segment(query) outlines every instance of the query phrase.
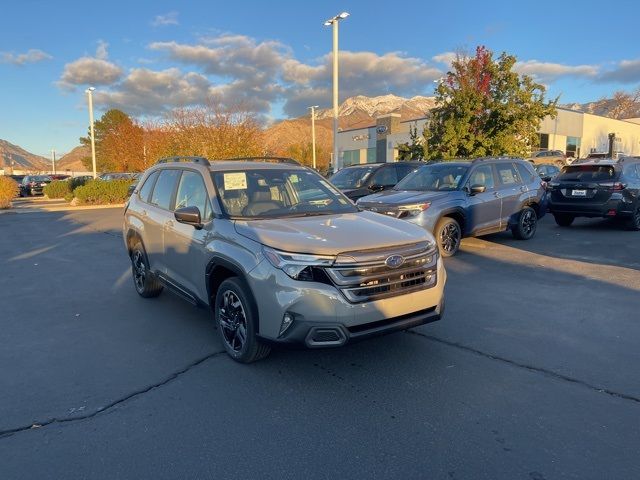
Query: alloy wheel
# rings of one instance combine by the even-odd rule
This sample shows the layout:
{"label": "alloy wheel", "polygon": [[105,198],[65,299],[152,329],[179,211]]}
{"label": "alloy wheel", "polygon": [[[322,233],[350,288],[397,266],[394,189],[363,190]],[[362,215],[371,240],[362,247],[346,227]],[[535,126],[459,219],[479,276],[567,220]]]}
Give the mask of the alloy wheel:
{"label": "alloy wheel", "polygon": [[536,224],[535,212],[531,210],[525,210],[522,215],[521,223],[523,232],[526,236],[530,236],[533,232],[535,230]]}
{"label": "alloy wheel", "polygon": [[454,223],[449,223],[444,226],[440,232],[440,243],[442,248],[445,252],[450,253],[455,252],[458,248],[460,241],[460,231],[458,226]]}
{"label": "alloy wheel", "polygon": [[146,267],[143,254],[138,250],[133,253],[132,259],[134,279],[135,286],[138,292],[143,292],[145,287],[146,273]]}
{"label": "alloy wheel", "polygon": [[247,338],[247,319],[243,305],[237,294],[231,290],[227,290],[223,293],[219,307],[219,320],[225,342],[233,351],[238,352],[242,350]]}

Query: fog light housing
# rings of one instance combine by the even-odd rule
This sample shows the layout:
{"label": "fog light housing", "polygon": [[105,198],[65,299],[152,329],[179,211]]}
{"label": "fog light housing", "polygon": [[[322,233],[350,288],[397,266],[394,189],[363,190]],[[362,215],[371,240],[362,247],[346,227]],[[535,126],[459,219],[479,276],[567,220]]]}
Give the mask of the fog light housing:
{"label": "fog light housing", "polygon": [[279,333],[278,337],[281,337],[293,323],[294,319],[294,315],[288,312],[286,312],[283,316]]}

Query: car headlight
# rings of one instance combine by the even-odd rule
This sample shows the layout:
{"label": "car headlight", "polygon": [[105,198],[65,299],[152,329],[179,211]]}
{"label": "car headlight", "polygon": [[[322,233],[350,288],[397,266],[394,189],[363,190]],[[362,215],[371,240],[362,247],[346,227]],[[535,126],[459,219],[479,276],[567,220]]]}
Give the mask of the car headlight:
{"label": "car headlight", "polygon": [[263,252],[268,261],[275,267],[283,271],[290,277],[297,280],[302,280],[313,281],[313,267],[327,267],[332,265],[335,260],[335,256],[311,255],[285,252],[276,250],[265,246]]}
{"label": "car headlight", "polygon": [[402,218],[412,217],[418,215],[430,207],[431,203],[426,201],[425,203],[421,203],[405,205],[398,207],[400,214],[399,216]]}

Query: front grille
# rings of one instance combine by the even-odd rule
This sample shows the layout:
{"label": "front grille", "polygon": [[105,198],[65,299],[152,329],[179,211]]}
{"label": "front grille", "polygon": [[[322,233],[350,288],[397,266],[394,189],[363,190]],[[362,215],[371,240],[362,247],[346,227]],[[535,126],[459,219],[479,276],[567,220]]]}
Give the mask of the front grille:
{"label": "front grille", "polygon": [[[346,253],[339,256],[334,266],[325,270],[332,282],[342,293],[349,302],[358,303],[396,296],[433,287],[437,282],[437,250],[431,242],[420,242],[422,243],[388,249],[379,249],[367,251]],[[401,265],[395,268],[388,266],[386,262],[389,257],[401,256],[404,260]]]}

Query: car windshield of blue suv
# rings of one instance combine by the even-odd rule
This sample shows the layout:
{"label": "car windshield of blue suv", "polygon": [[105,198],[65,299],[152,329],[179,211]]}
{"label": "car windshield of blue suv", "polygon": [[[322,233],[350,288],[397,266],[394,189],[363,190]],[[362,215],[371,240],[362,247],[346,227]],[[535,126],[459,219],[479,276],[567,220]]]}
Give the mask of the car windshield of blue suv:
{"label": "car windshield of blue suv", "polygon": [[450,191],[458,189],[461,181],[469,167],[466,165],[454,164],[448,165],[444,163],[440,164],[423,166],[405,178],[394,187],[394,190],[436,191]]}
{"label": "car windshield of blue suv", "polygon": [[344,190],[349,189],[354,189],[362,187],[371,175],[375,167],[354,167],[352,168],[344,168],[333,175],[330,179],[333,184],[337,187]]}
{"label": "car windshield of blue suv", "polygon": [[357,208],[332,185],[322,177],[311,171],[299,169],[294,170],[276,169],[254,169],[256,170],[212,172],[212,177],[225,212],[229,217],[246,219],[325,215],[358,212]]}

